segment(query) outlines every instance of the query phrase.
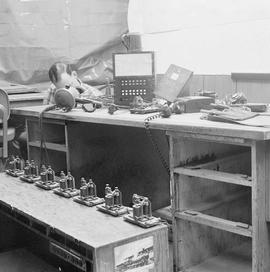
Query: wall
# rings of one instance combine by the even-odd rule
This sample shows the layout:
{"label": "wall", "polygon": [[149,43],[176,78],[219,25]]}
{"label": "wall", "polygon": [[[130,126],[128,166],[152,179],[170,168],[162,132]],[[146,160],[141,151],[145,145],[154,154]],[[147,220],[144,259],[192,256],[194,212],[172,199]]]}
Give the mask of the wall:
{"label": "wall", "polygon": [[218,97],[222,99],[227,95],[229,95],[237,91],[242,92],[247,96],[248,102],[270,103],[270,79],[268,79],[269,75],[268,75],[263,79],[258,78],[254,77],[248,77],[248,76],[236,79],[232,79],[230,75],[202,75],[194,74],[190,84],[190,88],[191,94],[195,94],[199,90],[204,90],[215,91],[218,95]]}

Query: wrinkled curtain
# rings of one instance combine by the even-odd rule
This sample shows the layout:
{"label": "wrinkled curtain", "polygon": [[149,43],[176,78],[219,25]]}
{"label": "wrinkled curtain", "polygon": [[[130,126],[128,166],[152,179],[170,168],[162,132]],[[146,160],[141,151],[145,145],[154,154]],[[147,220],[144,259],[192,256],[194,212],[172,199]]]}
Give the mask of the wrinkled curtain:
{"label": "wrinkled curtain", "polygon": [[229,74],[233,72],[269,73],[270,68],[268,63],[270,43],[270,0],[170,0],[130,0],[129,23],[129,28],[131,32],[138,32],[142,33],[142,48],[145,50],[152,50],[156,51],[157,72],[161,73],[165,72],[171,63],[181,66],[193,71],[197,74]]}
{"label": "wrinkled curtain", "polygon": [[109,69],[112,51],[123,51],[124,47],[121,44],[121,35],[127,31],[127,18],[128,0],[0,0],[0,80],[4,80],[21,84],[28,84],[48,81],[47,70],[56,61],[66,61],[73,64],[75,68],[83,78],[89,81],[99,80],[102,76],[98,75]]}

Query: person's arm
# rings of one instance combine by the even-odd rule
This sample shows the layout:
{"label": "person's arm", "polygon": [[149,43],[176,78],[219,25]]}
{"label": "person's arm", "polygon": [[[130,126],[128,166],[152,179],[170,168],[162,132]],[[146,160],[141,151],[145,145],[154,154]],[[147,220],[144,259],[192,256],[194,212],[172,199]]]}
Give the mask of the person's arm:
{"label": "person's arm", "polygon": [[102,96],[103,94],[100,90],[96,89],[96,88],[86,84],[82,83],[81,85],[81,89],[83,92],[82,91],[82,96],[90,96],[95,97]]}

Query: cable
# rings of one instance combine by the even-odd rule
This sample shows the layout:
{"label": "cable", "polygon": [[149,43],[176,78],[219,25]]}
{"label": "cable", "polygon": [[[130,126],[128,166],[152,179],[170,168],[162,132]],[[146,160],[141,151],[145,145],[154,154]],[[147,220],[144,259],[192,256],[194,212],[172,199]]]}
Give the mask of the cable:
{"label": "cable", "polygon": [[43,133],[43,114],[48,111],[56,108],[56,105],[53,104],[46,107],[40,112],[39,118],[39,122],[40,140],[40,164],[42,164],[42,148],[44,148],[45,152],[46,159],[45,159],[48,164],[50,164],[50,162],[47,148]]}
{"label": "cable", "polygon": [[161,117],[162,115],[162,113],[159,113],[148,117],[144,120],[144,124],[146,131],[147,134],[150,140],[160,159],[162,164],[166,171],[169,176],[170,174],[170,168],[160,149],[156,141],[153,136],[151,131],[149,122],[153,120]]}

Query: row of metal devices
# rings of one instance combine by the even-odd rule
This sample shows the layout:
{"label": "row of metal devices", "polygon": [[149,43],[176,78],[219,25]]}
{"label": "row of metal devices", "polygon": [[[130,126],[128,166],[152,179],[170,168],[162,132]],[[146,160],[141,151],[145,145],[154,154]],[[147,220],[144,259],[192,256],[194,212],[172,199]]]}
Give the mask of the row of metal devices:
{"label": "row of metal devices", "polygon": [[12,156],[8,163],[6,173],[14,177],[17,177],[24,182],[33,183],[40,188],[47,190],[51,190],[58,195],[67,198],[72,198],[76,202],[91,207],[96,206],[99,211],[115,216],[123,216],[124,220],[140,226],[144,228],[152,227],[161,223],[161,219],[153,216],[152,213],[151,203],[149,198],[135,194],[132,197],[132,209],[122,204],[122,193],[117,186],[113,190],[107,183],[105,189],[105,194],[104,198],[98,197],[96,185],[91,178],[87,183],[86,178],[81,178],[81,182],[80,189],[76,189],[74,178],[69,171],[66,175],[62,170],[59,177],[56,176],[54,171],[51,166],[46,167],[44,164],[39,168],[36,163],[32,160],[30,162],[26,160],[25,162],[17,156]]}

